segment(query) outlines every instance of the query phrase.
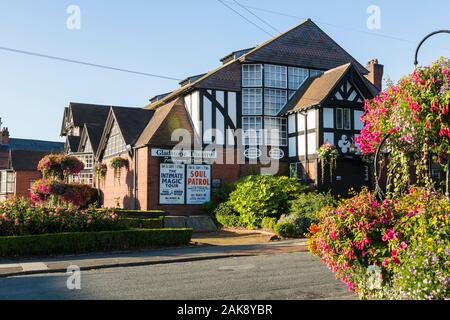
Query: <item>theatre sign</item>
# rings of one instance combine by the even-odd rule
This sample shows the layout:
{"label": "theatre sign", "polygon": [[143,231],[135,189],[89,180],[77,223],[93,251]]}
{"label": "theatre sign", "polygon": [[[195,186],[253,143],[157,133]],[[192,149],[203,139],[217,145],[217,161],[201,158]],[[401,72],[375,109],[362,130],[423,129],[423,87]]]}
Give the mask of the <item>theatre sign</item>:
{"label": "theatre sign", "polygon": [[[201,205],[207,202],[211,201],[211,165],[201,164],[160,163],[159,200],[160,205]],[[180,151],[157,149],[152,149],[152,157],[179,159],[194,158],[213,159],[217,157],[216,152],[207,152],[203,151],[197,152],[188,150],[184,151]]]}

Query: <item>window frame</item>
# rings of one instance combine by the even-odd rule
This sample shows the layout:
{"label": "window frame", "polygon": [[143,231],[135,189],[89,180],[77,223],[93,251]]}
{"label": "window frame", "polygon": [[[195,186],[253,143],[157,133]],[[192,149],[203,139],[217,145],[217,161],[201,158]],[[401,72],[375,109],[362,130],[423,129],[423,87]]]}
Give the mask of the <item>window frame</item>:
{"label": "window frame", "polygon": [[[263,101],[264,109],[264,115],[271,116],[277,116],[279,113],[286,105],[288,101],[288,94],[287,90],[275,88],[265,88],[264,91],[264,103]],[[274,101],[274,100],[278,100],[279,98],[281,102],[278,109],[276,108],[278,105],[278,101]],[[281,96],[277,96],[273,94],[275,93],[280,93],[283,95]],[[275,108],[272,107],[275,106]]]}
{"label": "window frame", "polygon": [[[241,82],[242,88],[254,88],[263,87],[264,81],[263,77],[264,79],[263,73],[264,75],[264,69],[262,64],[243,64],[241,69],[242,75],[242,80]],[[256,75],[257,74],[259,73],[259,80],[258,77],[248,78],[244,76],[250,74]],[[259,67],[259,71],[253,71],[243,70],[246,68],[255,68]],[[256,82],[259,81],[258,83],[254,83],[250,84],[247,82],[252,81]]]}
{"label": "window frame", "polygon": [[[263,89],[261,88],[242,88],[242,115],[245,116],[258,116],[263,114],[264,96]],[[254,97],[253,101],[248,100],[246,101],[250,96],[256,97],[259,96],[260,98],[259,100],[255,98]],[[254,105],[252,106],[246,106],[246,103],[251,103]],[[250,92],[254,92],[251,95]]]}
{"label": "window frame", "polygon": [[[264,140],[264,136],[263,131],[264,125],[263,116],[242,116],[242,132],[243,130],[242,138],[242,142],[244,146],[259,146],[263,144]],[[251,128],[252,124],[256,127]],[[258,123],[259,120],[259,124]],[[258,126],[259,125],[259,129]]]}
{"label": "window frame", "polygon": [[265,88],[288,89],[288,67],[286,66],[270,64],[264,64],[264,79],[263,83]]}
{"label": "window frame", "polygon": [[[284,147],[288,147],[288,127],[287,123],[288,119],[280,117],[264,117],[264,141],[265,145],[269,146]],[[268,131],[273,129],[279,129],[279,134],[278,138],[272,137],[272,134]],[[276,123],[276,127],[272,125],[268,128],[268,123]],[[279,143],[274,142],[277,138]]]}

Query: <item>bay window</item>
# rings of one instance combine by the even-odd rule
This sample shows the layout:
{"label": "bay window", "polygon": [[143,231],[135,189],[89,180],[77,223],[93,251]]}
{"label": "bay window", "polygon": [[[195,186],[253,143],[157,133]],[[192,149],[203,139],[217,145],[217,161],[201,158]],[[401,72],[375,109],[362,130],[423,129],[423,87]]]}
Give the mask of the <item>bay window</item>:
{"label": "bay window", "polygon": [[265,87],[280,88],[286,89],[287,87],[287,67],[274,65],[264,65],[264,77]]}
{"label": "bay window", "polygon": [[247,146],[253,146],[262,145],[263,139],[262,128],[263,130],[262,117],[242,117],[243,139],[243,144]]}
{"label": "bay window", "polygon": [[262,89],[258,88],[251,88],[249,89],[247,88],[242,90],[242,97],[243,111],[242,111],[244,115],[261,115],[262,113]]}
{"label": "bay window", "polygon": [[264,111],[266,115],[276,116],[282,109],[286,104],[287,102],[287,92],[286,90],[274,89],[265,89],[264,94]]}
{"label": "bay window", "polygon": [[242,68],[242,83],[243,87],[262,87],[262,65],[254,65],[251,64],[247,65],[243,65]]}
{"label": "bay window", "polygon": [[303,83],[308,79],[309,75],[309,71],[308,69],[292,67],[289,67],[289,89],[292,90],[298,90]]}
{"label": "bay window", "polygon": [[264,119],[264,123],[265,131],[264,129],[265,137],[265,144],[269,146],[287,146],[287,119],[283,118],[267,117]]}

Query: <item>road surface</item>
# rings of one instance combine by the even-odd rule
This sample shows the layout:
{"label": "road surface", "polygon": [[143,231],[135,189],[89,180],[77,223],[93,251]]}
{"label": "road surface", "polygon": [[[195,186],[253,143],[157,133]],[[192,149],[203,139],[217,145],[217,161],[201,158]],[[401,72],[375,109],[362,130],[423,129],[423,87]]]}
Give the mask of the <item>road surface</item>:
{"label": "road surface", "polygon": [[116,299],[159,300],[174,299],[178,300],[205,299],[217,299],[221,300],[236,299],[268,299],[294,300],[311,299],[354,299],[353,295],[349,293],[345,285],[336,280],[333,274],[316,258],[305,252],[277,254],[212,260],[137,267],[121,268],[87,271],[81,273],[81,290],[67,290],[67,274],[53,274],[16,277],[0,279],[0,299],[64,300],[69,299]]}

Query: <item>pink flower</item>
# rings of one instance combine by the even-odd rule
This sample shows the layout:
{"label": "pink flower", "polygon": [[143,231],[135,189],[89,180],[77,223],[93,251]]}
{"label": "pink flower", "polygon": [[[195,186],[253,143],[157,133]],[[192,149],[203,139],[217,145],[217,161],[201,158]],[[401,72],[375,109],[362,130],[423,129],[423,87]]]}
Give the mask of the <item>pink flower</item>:
{"label": "pink flower", "polygon": [[403,242],[399,245],[399,249],[401,250],[405,250],[408,246],[405,242]]}
{"label": "pink flower", "polygon": [[384,258],[383,263],[382,261],[382,266],[385,267],[389,264],[389,262],[387,258]]}

